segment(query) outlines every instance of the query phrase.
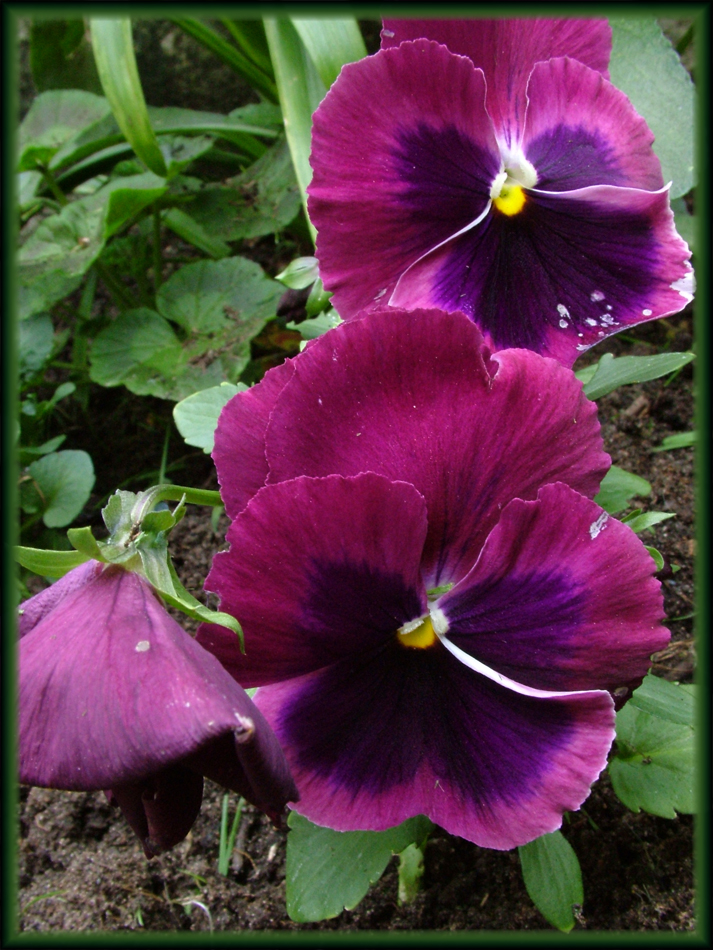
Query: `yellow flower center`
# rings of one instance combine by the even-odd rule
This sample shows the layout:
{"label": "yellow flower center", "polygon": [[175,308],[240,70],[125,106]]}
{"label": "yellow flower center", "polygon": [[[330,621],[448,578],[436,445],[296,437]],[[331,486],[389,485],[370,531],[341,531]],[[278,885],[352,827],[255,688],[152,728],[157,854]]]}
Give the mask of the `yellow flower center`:
{"label": "yellow flower center", "polygon": [[434,629],[432,619],[430,614],[425,617],[407,624],[400,628],[398,632],[398,640],[404,647],[425,649],[433,645],[437,639],[437,635]]}
{"label": "yellow flower center", "polygon": [[511,179],[508,178],[502,186],[499,195],[493,199],[493,204],[499,211],[508,216],[512,216],[520,212],[526,203],[526,196],[522,187]]}

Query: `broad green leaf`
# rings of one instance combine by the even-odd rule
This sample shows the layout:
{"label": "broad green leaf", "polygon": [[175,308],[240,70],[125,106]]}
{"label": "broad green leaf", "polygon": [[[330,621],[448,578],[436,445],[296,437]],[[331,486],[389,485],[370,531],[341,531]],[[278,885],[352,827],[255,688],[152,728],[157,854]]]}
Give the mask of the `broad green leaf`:
{"label": "broad green leaf", "polygon": [[137,308],[123,313],[108,327],[96,336],[92,347],[90,361],[90,378],[95,382],[108,387],[124,384],[140,395],[153,394],[152,379],[159,377],[170,377],[181,371],[183,359],[183,348],[169,322],[154,311],[147,308]]}
{"label": "broad green leaf", "polygon": [[671,205],[674,215],[676,229],[681,237],[686,241],[691,251],[695,253],[696,229],[696,217],[689,213],[684,198],[680,197],[672,200]]}
{"label": "broad green leaf", "polygon": [[542,836],[518,849],[525,885],[531,899],[549,923],[561,931],[569,933],[575,925],[573,907],[582,905],[584,897],[580,865],[574,850],[559,830]]}
{"label": "broad green leaf", "polygon": [[177,208],[171,208],[163,216],[163,223],[183,239],[216,260],[226,257],[230,254],[230,247],[223,241],[207,232],[193,217],[182,210]]}
{"label": "broad green leaf", "polygon": [[23,271],[20,267],[18,293],[18,319],[22,321],[36,314],[48,311],[58,302],[73,292],[80,284],[83,278],[83,270],[77,274],[68,274],[61,269],[53,268],[46,270],[32,267],[29,271]]}
{"label": "broad green leaf", "polygon": [[615,357],[608,353],[604,354],[596,365],[596,369],[592,374],[591,367],[586,367],[576,373],[578,379],[584,383],[584,393],[590,399],[595,400],[623,385],[643,382],[659,378],[682,368],[695,358],[695,354],[691,352],[667,353],[650,356],[635,356]]}
{"label": "broad green leaf", "polygon": [[22,467],[28,465],[37,458],[55,451],[61,446],[66,439],[66,435],[60,435],[45,442],[38,446],[18,446],[18,455],[19,463]]}
{"label": "broad green leaf", "polygon": [[286,325],[288,329],[297,330],[302,336],[305,341],[313,339],[332,329],[337,326],[342,322],[336,311],[332,308],[329,312],[324,313],[313,319],[305,320],[299,323],[290,322]]}
{"label": "broad green leaf", "polygon": [[650,13],[645,18],[627,19],[611,18],[613,45],[610,66],[611,81],[627,95],[638,112],[644,117],[655,136],[654,149],[661,162],[665,182],[673,181],[670,197],[675,198],[687,193],[695,183],[694,160],[695,93],[690,76]]}
{"label": "broad green leaf", "polygon": [[205,453],[209,454],[213,451],[214,435],[220,414],[224,406],[239,392],[247,388],[243,384],[235,385],[225,382],[219,386],[201,391],[177,403],[173,410],[174,420],[178,430],[188,445],[202,448]]}
{"label": "broad green leaf", "polygon": [[93,50],[101,83],[119,127],[137,155],[151,171],[160,176],[165,176],[167,172],[166,166],[148,116],[135,59],[130,19],[102,19],[92,18],[90,22]]}
{"label": "broad green leaf", "polygon": [[614,514],[626,508],[633,497],[651,494],[651,485],[644,479],[619,467],[612,465],[602,481],[599,492],[593,500],[610,514]]}
{"label": "broad green leaf", "polygon": [[84,89],[94,93],[101,93],[101,87],[90,45],[86,39],[83,19],[59,20],[49,20],[33,18],[30,34],[30,66],[34,83],[39,92],[50,89]]}
{"label": "broad green leaf", "polygon": [[27,471],[40,496],[42,503],[41,508],[43,520],[47,527],[63,527],[71,523],[82,510],[90,495],[95,481],[94,468],[90,457],[85,451],[71,450],[64,450],[46,455],[29,465]]}
{"label": "broad green leaf", "polygon": [[[114,179],[94,194],[72,202],[63,208],[60,213],[49,217],[40,225],[19,251],[19,273],[22,284],[28,288],[38,279],[44,287],[53,280],[47,275],[56,271],[60,284],[66,286],[69,278],[81,277],[94,262],[101,252],[106,240],[131,222],[133,218],[167,191],[166,181],[150,173]],[[46,299],[46,292],[41,292],[38,299]]]}
{"label": "broad green leaf", "polygon": [[37,373],[44,365],[52,353],[54,341],[54,329],[50,317],[46,314],[37,314],[21,322],[18,328],[18,368],[21,379],[25,379]]}
{"label": "broad green leaf", "polygon": [[94,123],[108,114],[110,108],[106,99],[89,92],[77,90],[54,90],[41,93],[33,102],[19,129],[18,140],[20,157],[18,171],[34,169],[38,164],[48,164],[57,151],[80,130]]}
{"label": "broad green leaf", "polygon": [[60,578],[73,569],[89,559],[86,555],[78,551],[62,551],[46,550],[17,546],[15,550],[15,558],[23,567],[40,576],[55,578]]}
{"label": "broad green leaf", "polygon": [[669,519],[675,517],[675,513],[658,512],[654,511],[650,512],[636,511],[622,520],[636,533],[640,533],[645,530],[650,528],[661,522]]}
{"label": "broad green leaf", "polygon": [[362,59],[368,54],[356,20],[352,18],[346,19],[306,19],[291,17],[292,22],[311,58],[327,90],[336,79],[343,65]]}
{"label": "broad green leaf", "polygon": [[649,673],[644,679],[640,687],[635,690],[628,704],[642,711],[670,722],[694,727],[694,704],[693,687],[676,684]]}
{"label": "broad green leaf", "polygon": [[312,172],[309,160],[311,141],[312,115],[326,93],[326,88],[294,27],[289,20],[265,18],[264,26],[274,70],[285,126],[285,130],[307,220],[314,241],[316,233],[308,217],[306,189],[311,180]]}
{"label": "broad green leaf", "polygon": [[175,322],[193,334],[215,333],[231,327],[244,327],[244,338],[248,340],[259,331],[267,320],[275,315],[276,307],[282,292],[282,286],[267,278],[258,264],[240,257],[234,257],[219,261],[203,261],[184,266],[173,274],[161,287],[157,296],[157,309],[165,317]]}
{"label": "broad green leaf", "polygon": [[17,201],[18,205],[21,210],[28,208],[34,207],[37,201],[36,194],[38,188],[43,179],[41,173],[36,171],[24,171],[17,174]]}
{"label": "broad green leaf", "polygon": [[290,917],[297,922],[317,921],[336,917],[343,909],[351,910],[362,900],[371,885],[380,878],[392,855],[404,851],[410,844],[422,842],[433,826],[425,816],[417,816],[394,828],[381,832],[340,832],[315,825],[293,811],[287,820],[290,830],[287,843],[286,886],[287,909]]}
{"label": "broad green leaf", "polygon": [[[648,695],[637,704],[632,700],[617,713],[616,726],[616,752],[609,764],[609,772],[615,793],[627,807],[636,812],[641,809],[661,817],[674,818],[677,813],[692,813],[694,809],[694,733],[692,715],[687,722],[681,722],[692,710],[692,693],[684,687],[663,681],[653,689],[648,683]],[[681,691],[682,695],[675,695],[675,691]]]}
{"label": "broad green leaf", "polygon": [[171,179],[185,171],[195,160],[204,155],[213,147],[214,141],[213,136],[203,135],[188,136],[182,135],[161,135],[158,140],[159,144],[167,169],[167,178]]}
{"label": "broad green leaf", "polygon": [[304,289],[313,284],[318,277],[318,260],[314,257],[308,256],[294,259],[275,279],[279,281],[289,288],[294,289]]}
{"label": "broad green leaf", "polygon": [[224,185],[208,185],[199,192],[187,208],[191,216],[209,233],[225,241],[256,237],[272,233],[289,225],[299,212],[300,196],[286,140],[283,138],[240,175],[228,180]]}
{"label": "broad green leaf", "polygon": [[697,441],[697,434],[695,430],[694,431],[679,433],[664,438],[660,446],[655,447],[650,450],[656,452],[668,451],[680,448],[695,446]]}
{"label": "broad green leaf", "polygon": [[[250,359],[250,341],[274,315],[282,286],[267,278],[256,263],[240,258],[227,258],[220,261],[204,261],[188,265],[175,272],[161,287],[156,299],[159,313],[145,308],[125,312],[95,338],[90,358],[90,375],[93,380],[107,386],[122,384],[137,394],[179,401],[194,393],[217,386],[224,380],[235,384]],[[182,327],[184,338],[180,340],[171,323]]]}

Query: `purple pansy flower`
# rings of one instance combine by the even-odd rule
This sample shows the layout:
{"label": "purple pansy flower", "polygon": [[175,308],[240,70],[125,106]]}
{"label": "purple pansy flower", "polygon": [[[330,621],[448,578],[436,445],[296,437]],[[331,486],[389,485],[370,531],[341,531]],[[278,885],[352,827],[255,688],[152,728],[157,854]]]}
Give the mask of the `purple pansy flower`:
{"label": "purple pansy flower", "polygon": [[571,366],[580,353],[622,328],[681,310],[692,297],[691,252],[676,232],[659,162],[652,149],[653,135],[624,94],[606,80],[612,33],[604,20],[385,20],[380,52],[344,68],[314,116],[309,210],[318,232],[317,250],[322,278],[343,320],[365,309],[434,307],[464,312],[478,324],[491,348],[526,347]]}
{"label": "purple pansy flower", "polygon": [[21,606],[19,620],[19,778],[24,784],[70,790],[105,789],[111,801],[119,805],[149,858],[174,846],[187,835],[200,809],[204,775],[241,794],[276,820],[297,793],[279,744],[263,716],[231,676],[171,618],[145,578],[122,568],[88,561]]}
{"label": "purple pansy flower", "polygon": [[229,635],[214,625],[200,628],[198,638],[244,686],[261,686],[255,698],[284,746],[301,794],[298,810],[314,822],[340,830],[385,829],[421,812],[448,830],[490,848],[512,848],[558,827],[564,810],[578,808],[603,767],[614,735],[613,692],[639,682],[669,634],[661,625],[662,600],[653,562],[635,534],[591,501],[608,466],[594,404],[587,400],[571,371],[528,350],[503,350],[491,357],[476,326],[462,313],[393,310],[360,317],[311,343],[300,357],[269,372],[258,386],[235,397],[223,410],[216,433],[214,455],[230,525],[230,551],[217,555],[206,583],[243,625],[247,655],[240,655]]}

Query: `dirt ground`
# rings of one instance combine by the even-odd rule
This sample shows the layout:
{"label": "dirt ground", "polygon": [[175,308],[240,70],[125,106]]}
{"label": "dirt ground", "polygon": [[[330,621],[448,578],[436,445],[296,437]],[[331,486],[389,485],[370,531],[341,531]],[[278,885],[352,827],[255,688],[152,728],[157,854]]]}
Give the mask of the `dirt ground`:
{"label": "dirt ground", "polygon": [[[102,793],[69,793],[27,787],[20,791],[19,880],[19,927],[24,931],[134,931],[423,930],[456,931],[548,929],[548,924],[531,903],[522,880],[517,852],[490,852],[439,830],[426,845],[424,886],[414,902],[398,905],[396,861],[356,909],[319,924],[295,924],[285,914],[285,832],[273,829],[268,820],[248,805],[244,813],[229,875],[217,874],[221,789],[207,783],[202,813],[187,839],[171,852],[148,862],[120,813],[111,809]],[[671,820],[629,812],[616,798],[605,773],[585,805],[562,828],[582,864],[585,898],[577,929],[609,931],[690,931],[695,928],[693,882],[693,823],[690,815]],[[692,371],[688,366],[671,382],[663,380],[623,388],[599,401],[606,449],[617,464],[650,480],[653,490],[642,507],[677,513],[643,537],[681,570],[661,574],[672,643],[654,659],[654,672],[667,678],[690,683],[695,663],[692,629],[694,533],[692,449],[651,453],[666,436],[692,428]],[[207,509],[193,508],[171,536],[171,549],[184,584],[198,594],[214,553],[222,547],[227,522],[223,518],[214,532]],[[691,317],[686,314],[637,329],[638,344],[614,338],[607,347],[615,352],[643,354],[667,347],[681,351],[691,345]],[[214,485],[210,461],[199,454],[192,457],[193,484]],[[135,420],[126,415],[126,436],[135,433]],[[231,815],[237,799],[231,795]]]}

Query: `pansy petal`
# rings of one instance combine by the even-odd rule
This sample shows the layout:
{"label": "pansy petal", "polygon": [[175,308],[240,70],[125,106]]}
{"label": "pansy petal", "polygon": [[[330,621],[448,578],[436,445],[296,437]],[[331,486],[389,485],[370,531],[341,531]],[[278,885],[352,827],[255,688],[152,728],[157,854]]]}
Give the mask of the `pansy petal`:
{"label": "pansy petal", "polygon": [[548,690],[606,689],[612,691],[643,678],[650,666],[650,655],[664,648],[671,635],[661,624],[664,613],[659,581],[654,578],[655,564],[634,531],[606,514],[598,505],[561,484],[543,486],[535,502],[511,501],[488,538],[477,563],[465,579],[437,602],[449,622],[448,639],[497,672],[528,686]]}
{"label": "pansy petal", "polygon": [[389,303],[398,308],[437,307],[447,310],[460,309],[477,323],[492,348],[525,347],[571,366],[580,354],[604,338],[630,326],[680,311],[692,298],[692,275],[687,244],[676,234],[666,188],[656,192],[604,185],[560,193],[530,191],[521,212],[511,216],[494,211],[477,227],[428,255],[402,275]]}
{"label": "pansy petal", "polygon": [[[342,319],[348,319],[361,309],[385,304],[399,274],[419,257],[476,220],[488,207],[491,185],[502,167],[490,120],[484,108],[485,80],[468,59],[453,55],[436,43],[420,41],[380,53],[345,67],[314,115],[311,163],[315,174],[308,189],[310,217],[318,230],[317,249],[321,276]],[[444,106],[444,90],[448,90],[447,110]]]}
{"label": "pansy petal", "polygon": [[578,808],[605,764],[614,733],[613,703],[606,692],[592,692],[557,698],[537,699],[517,694],[471,671],[451,656],[439,642],[429,649],[408,649],[395,642],[378,652],[339,663],[295,680],[261,689],[255,698],[283,744],[302,796],[297,810],[314,822],[340,830],[382,830],[423,813],[445,829],[488,848],[509,849],[559,827],[563,811]]}
{"label": "pansy petal", "polygon": [[[88,585],[66,598],[19,642],[19,718],[20,780],[27,784],[74,790],[105,788],[138,783],[185,758],[224,733],[237,738],[239,743],[255,741],[256,733],[261,732],[260,742],[273,743],[276,761],[280,761],[279,746],[254,705],[229,674],[169,616],[148,583],[137,574],[109,566]],[[281,808],[295,792],[284,763],[273,775],[272,806]]]}
{"label": "pansy petal", "polygon": [[503,506],[515,497],[534,499],[541,484],[562,480],[583,494],[594,495],[610,461],[602,446],[595,405],[584,397],[579,383],[567,369],[524,350],[499,353],[487,370],[479,331],[464,315],[427,311],[392,311],[367,315],[323,336],[298,359],[294,376],[274,407],[266,438],[271,483],[305,474],[316,477],[336,473],[350,477],[366,470],[411,483],[427,500],[429,529],[422,565],[427,586],[459,580],[473,565]]}
{"label": "pansy petal", "polygon": [[18,633],[21,638],[29,633],[43,618],[53,611],[63,599],[89,584],[103,570],[105,565],[95,560],[89,560],[73,569],[47,588],[23,602],[18,610]]}
{"label": "pansy petal", "polygon": [[607,69],[612,45],[611,29],[606,19],[522,19],[384,20],[381,44],[383,49],[423,37],[445,44],[451,52],[469,57],[485,74],[488,86],[487,108],[498,132],[506,142],[515,142],[525,114],[527,82],[535,63],[555,57],[570,56],[608,77]]}
{"label": "pansy petal", "polygon": [[233,676],[245,686],[257,686],[305,673],[347,656],[375,648],[393,636],[401,625],[424,614],[427,599],[420,577],[420,558],[426,532],[425,501],[412,486],[369,473],[348,480],[337,475],[322,479],[300,478],[261,490],[227,532],[231,550],[217,555],[205,586],[221,595],[221,609],[237,617],[244,630],[246,655],[240,654],[225,629],[203,624],[198,635],[199,642],[216,655]]}
{"label": "pansy petal", "polygon": [[268,471],[264,448],[264,439],[269,417],[277,397],[291,376],[293,369],[293,359],[287,361],[268,371],[259,383],[248,390],[238,394],[223,407],[215,433],[212,457],[216,466],[222,498],[228,517],[233,520],[265,483]]}
{"label": "pansy petal", "polygon": [[181,765],[174,765],[139,782],[116,786],[107,793],[110,803],[118,805],[130,826],[141,842],[146,857],[151,858],[172,848],[186,837],[197,817],[201,807],[203,790],[203,776],[193,772]]}
{"label": "pansy petal", "polygon": [[537,190],[564,192],[594,185],[617,185],[656,191],[664,185],[659,161],[652,148],[654,137],[643,118],[637,114],[627,96],[604,79],[602,74],[566,57],[538,64],[533,71],[528,84],[528,104],[522,148],[527,159],[537,169]]}

